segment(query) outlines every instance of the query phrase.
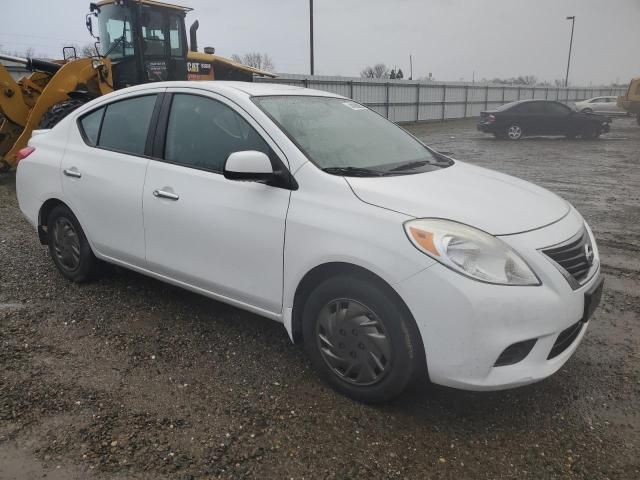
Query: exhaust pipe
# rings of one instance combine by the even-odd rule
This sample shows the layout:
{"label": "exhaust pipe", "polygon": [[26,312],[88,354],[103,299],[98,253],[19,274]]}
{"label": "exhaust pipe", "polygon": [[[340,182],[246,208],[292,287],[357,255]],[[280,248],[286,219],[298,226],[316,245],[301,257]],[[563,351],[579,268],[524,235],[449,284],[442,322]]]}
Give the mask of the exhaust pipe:
{"label": "exhaust pipe", "polygon": [[197,37],[196,32],[199,27],[199,23],[196,19],[192,25],[191,25],[189,33],[190,33],[190,50],[194,52],[198,51],[197,41]]}
{"label": "exhaust pipe", "polygon": [[25,58],[13,56],[12,55],[0,54],[0,60],[10,61],[11,62],[23,64],[27,70],[32,71],[41,71],[54,74],[63,66],[56,63],[34,58]]}

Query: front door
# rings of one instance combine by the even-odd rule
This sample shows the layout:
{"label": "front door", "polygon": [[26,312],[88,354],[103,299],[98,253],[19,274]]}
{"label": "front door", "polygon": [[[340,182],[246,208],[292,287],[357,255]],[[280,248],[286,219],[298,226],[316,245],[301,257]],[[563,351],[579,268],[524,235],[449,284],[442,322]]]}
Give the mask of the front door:
{"label": "front door", "polygon": [[544,102],[546,123],[548,126],[548,134],[564,135],[573,131],[574,124],[572,117],[576,114],[570,108],[565,105],[558,102]]}
{"label": "front door", "polygon": [[162,151],[153,153],[161,159],[151,160],[147,172],[143,196],[143,205],[148,268],[157,273],[218,295],[273,313],[281,313],[282,297],[283,255],[286,214],[291,191],[258,183],[227,180],[222,174],[224,164],[229,154],[236,151],[255,150],[266,152],[275,163],[284,160],[284,156],[271,141],[267,141],[257,124],[237,111],[232,103],[213,94],[192,94],[190,89],[174,89],[166,125],[158,125],[156,143]]}

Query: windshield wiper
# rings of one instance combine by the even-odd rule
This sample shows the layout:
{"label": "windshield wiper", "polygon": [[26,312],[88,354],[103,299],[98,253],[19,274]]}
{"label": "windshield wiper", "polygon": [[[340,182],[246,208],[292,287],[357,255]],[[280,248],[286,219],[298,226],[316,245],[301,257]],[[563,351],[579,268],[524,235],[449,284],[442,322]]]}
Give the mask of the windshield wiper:
{"label": "windshield wiper", "polygon": [[427,160],[423,160],[419,161],[414,161],[403,164],[388,170],[388,172],[394,172],[406,170],[412,170],[412,169],[421,167],[428,164],[434,164],[434,162]]}
{"label": "windshield wiper", "polygon": [[374,177],[381,176],[385,175],[385,172],[374,170],[368,168],[347,166],[348,167],[328,167],[321,169],[325,172],[332,174],[340,175],[345,176]]}

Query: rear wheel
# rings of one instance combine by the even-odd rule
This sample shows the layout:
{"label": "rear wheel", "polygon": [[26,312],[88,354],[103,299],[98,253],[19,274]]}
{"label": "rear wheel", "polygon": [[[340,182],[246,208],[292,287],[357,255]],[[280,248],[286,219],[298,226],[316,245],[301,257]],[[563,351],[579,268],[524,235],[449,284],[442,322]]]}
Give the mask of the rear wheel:
{"label": "rear wheel", "polygon": [[521,126],[517,124],[512,124],[506,128],[506,137],[511,140],[518,140],[522,138],[523,134],[523,130]]}
{"label": "rear wheel", "polygon": [[54,208],[49,215],[47,222],[48,244],[51,257],[58,270],[68,279],[79,283],[88,280],[96,269],[97,261],[83,231],[77,219],[68,207],[61,205]]}
{"label": "rear wheel", "polygon": [[422,370],[424,349],[415,323],[404,307],[385,289],[375,282],[356,276],[344,276],[332,277],[319,285],[310,295],[305,304],[303,314],[303,332],[305,348],[320,376],[336,390],[356,400],[364,402],[378,402],[390,400],[400,394],[407,386],[415,375]]}
{"label": "rear wheel", "polygon": [[73,111],[88,102],[90,100],[82,97],[61,102],[54,105],[47,110],[42,117],[38,127],[41,129],[48,129],[52,128],[64,118]]}

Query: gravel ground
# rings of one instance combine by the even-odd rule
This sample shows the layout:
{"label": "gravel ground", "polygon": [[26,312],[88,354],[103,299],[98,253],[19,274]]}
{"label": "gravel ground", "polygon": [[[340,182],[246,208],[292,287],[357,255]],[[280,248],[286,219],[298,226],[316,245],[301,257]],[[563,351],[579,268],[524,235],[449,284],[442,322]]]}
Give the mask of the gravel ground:
{"label": "gravel ground", "polygon": [[551,189],[572,202],[593,226],[602,252],[606,284],[603,300],[577,353],[557,374],[538,384],[505,392],[473,393],[433,386],[417,387],[389,405],[367,407],[337,395],[318,380],[300,348],[290,344],[284,329],[275,323],[127,271],[108,268],[99,280],[79,287],[62,279],[17,208],[13,175],[0,176],[0,479],[148,478],[153,479],[238,478],[514,478],[640,479],[640,128],[630,119],[615,120],[612,133],[594,141],[537,138],[511,143],[480,134],[469,121],[409,126],[410,130],[440,150],[451,152],[456,158],[519,176]]}

